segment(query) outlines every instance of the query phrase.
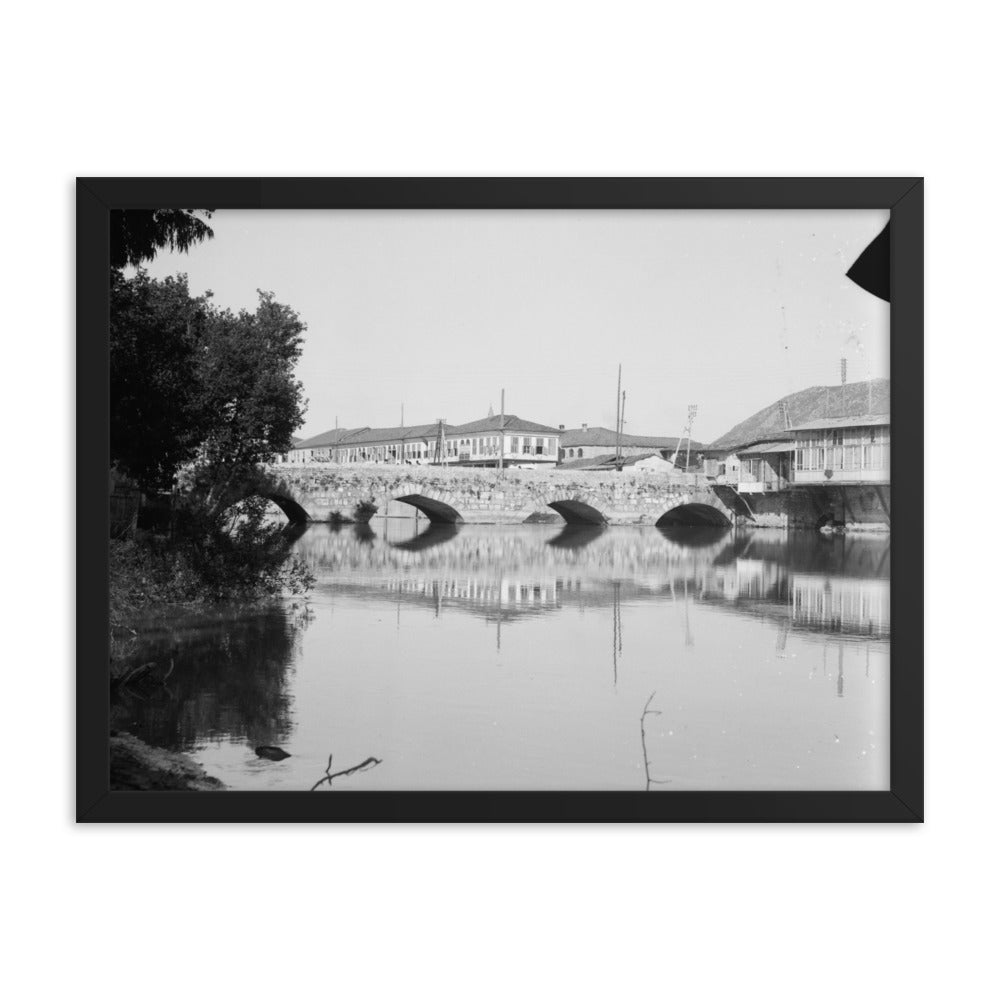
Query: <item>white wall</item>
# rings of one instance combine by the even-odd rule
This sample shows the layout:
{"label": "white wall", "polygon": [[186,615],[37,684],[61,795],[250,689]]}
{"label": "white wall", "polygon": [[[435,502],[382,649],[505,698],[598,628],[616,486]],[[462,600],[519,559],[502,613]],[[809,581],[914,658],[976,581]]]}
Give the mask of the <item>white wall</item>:
{"label": "white wall", "polygon": [[[980,468],[988,490],[997,472],[956,446],[954,425],[992,426],[991,339],[982,334],[995,270],[994,38],[984,4],[711,5],[506,3],[475,9],[464,3],[285,6],[249,2],[233,17],[229,7],[179,1],[167,8],[129,3],[13,6],[5,24],[12,46],[4,63],[10,178],[4,262],[18,292],[9,299],[6,340],[5,424],[44,439],[51,466],[38,511],[45,528],[8,533],[7,565],[17,569],[6,654],[5,982],[13,996],[195,997],[288,998],[335,992],[350,997],[543,997],[856,998],[981,996],[995,979],[995,708],[1000,699],[984,625],[995,621],[982,544],[955,545],[955,527],[928,534],[928,824],[923,827],[231,828],[74,828],[72,824],[73,564],[73,174],[346,175],[841,175],[928,174],[928,455],[946,455],[956,469]],[[928,525],[940,524],[952,480],[928,477]],[[22,493],[6,491],[4,524],[24,525]],[[513,365],[498,352],[498,382]]]}

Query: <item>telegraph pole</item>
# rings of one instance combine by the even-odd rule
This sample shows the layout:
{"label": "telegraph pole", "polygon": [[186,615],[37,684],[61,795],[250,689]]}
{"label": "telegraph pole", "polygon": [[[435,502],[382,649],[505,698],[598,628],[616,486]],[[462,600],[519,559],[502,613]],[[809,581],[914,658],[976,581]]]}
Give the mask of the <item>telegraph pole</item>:
{"label": "telegraph pole", "polygon": [[694,420],[697,414],[698,405],[689,405],[688,410],[687,441],[687,454],[686,459],[685,472],[689,471],[690,465],[691,432],[692,434]]}
{"label": "telegraph pole", "polygon": [[504,438],[505,408],[505,390],[501,388],[501,403],[500,426],[498,465],[498,472],[501,476],[503,472]]}
{"label": "telegraph pole", "polygon": [[626,393],[623,389],[621,393],[621,412],[618,436],[618,454],[616,462],[616,469],[620,472],[623,466],[623,458],[621,440],[623,434],[625,405],[626,397]]}
{"label": "telegraph pole", "polygon": [[615,466],[617,471],[621,471],[620,456],[620,432],[621,410],[621,375],[622,367],[619,363],[618,370],[618,377],[616,397],[616,435]]}
{"label": "telegraph pole", "polygon": [[694,421],[698,408],[698,404],[689,404],[687,410],[687,422],[681,437],[679,438],[673,455],[671,461],[675,466],[682,444],[687,437],[687,455],[685,472],[690,459],[690,453],[691,433]]}

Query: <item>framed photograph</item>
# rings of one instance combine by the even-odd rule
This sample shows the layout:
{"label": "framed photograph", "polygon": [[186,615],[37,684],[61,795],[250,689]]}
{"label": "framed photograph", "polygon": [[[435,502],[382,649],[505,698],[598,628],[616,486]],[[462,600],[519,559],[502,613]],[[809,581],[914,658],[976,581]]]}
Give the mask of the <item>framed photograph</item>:
{"label": "framed photograph", "polygon": [[77,817],[79,821],[923,821],[923,183],[919,178],[83,179],[77,185]]}

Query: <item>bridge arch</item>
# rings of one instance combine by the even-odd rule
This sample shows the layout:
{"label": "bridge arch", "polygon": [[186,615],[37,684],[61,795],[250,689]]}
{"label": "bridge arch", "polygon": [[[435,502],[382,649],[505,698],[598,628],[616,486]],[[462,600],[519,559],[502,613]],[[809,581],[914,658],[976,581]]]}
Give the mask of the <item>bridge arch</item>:
{"label": "bridge arch", "polygon": [[702,527],[707,525],[728,526],[732,525],[732,515],[720,502],[710,503],[685,501],[677,504],[661,514],[655,523],[657,527],[680,526],[689,526]]}
{"label": "bridge arch", "polygon": [[396,501],[410,505],[424,513],[433,524],[458,524],[464,521],[460,513],[448,503],[423,494],[410,494],[394,497]]}
{"label": "bridge arch", "polygon": [[287,495],[266,493],[262,492],[261,496],[275,504],[287,518],[292,525],[305,525],[309,520],[307,512],[299,503]]}
{"label": "bridge arch", "polygon": [[565,498],[565,499],[549,501],[548,506],[560,514],[568,524],[579,525],[603,525],[607,523],[607,519],[601,511],[587,503],[575,498]]}

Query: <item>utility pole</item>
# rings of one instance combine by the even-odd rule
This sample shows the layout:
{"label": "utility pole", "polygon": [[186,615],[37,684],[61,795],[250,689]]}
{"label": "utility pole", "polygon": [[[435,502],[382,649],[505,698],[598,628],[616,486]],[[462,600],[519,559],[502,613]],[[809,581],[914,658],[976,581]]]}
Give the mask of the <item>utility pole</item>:
{"label": "utility pole", "polygon": [[690,465],[690,459],[691,437],[694,420],[697,414],[697,404],[688,407],[687,443],[687,450],[685,472],[689,471]]}
{"label": "utility pole", "polygon": [[504,444],[505,440],[504,435],[505,411],[505,390],[501,388],[501,403],[500,426],[498,465],[498,473],[502,476],[504,465],[503,466]]}
{"label": "utility pole", "polygon": [[621,471],[620,456],[620,432],[621,410],[621,375],[622,367],[619,363],[618,370],[618,378],[616,396],[616,426],[615,430],[616,436],[615,461],[615,466],[617,471]]}
{"label": "utility pole", "polygon": [[621,412],[618,436],[618,454],[616,462],[616,469],[620,472],[623,466],[623,457],[621,440],[623,435],[623,431],[625,420],[624,416],[625,410],[626,393],[623,389],[621,393]]}
{"label": "utility pole", "polygon": [[689,463],[690,453],[691,433],[694,421],[698,408],[698,404],[689,404],[687,410],[687,422],[681,437],[679,438],[673,455],[671,461],[675,466],[682,444],[687,437],[687,463],[685,469]]}

